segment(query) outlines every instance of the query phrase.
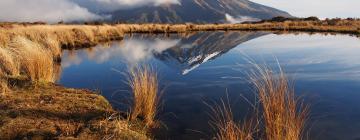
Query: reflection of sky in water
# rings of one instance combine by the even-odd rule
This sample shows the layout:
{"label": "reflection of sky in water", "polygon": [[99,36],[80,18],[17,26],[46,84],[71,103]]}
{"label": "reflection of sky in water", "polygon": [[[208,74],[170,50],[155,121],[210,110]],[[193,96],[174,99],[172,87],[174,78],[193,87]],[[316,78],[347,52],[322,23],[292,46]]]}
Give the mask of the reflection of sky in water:
{"label": "reflection of sky in water", "polygon": [[[250,70],[248,59],[273,66],[277,63],[274,58],[277,58],[286,71],[295,80],[297,93],[304,95],[306,102],[310,102],[312,107],[312,119],[310,138],[315,139],[353,139],[360,138],[359,132],[360,128],[360,81],[360,54],[360,39],[344,35],[323,35],[319,34],[311,35],[304,34],[296,35],[289,34],[283,35],[267,34],[260,34],[245,32],[221,34],[211,33],[200,33],[184,38],[177,36],[168,38],[151,36],[129,37],[122,41],[87,49],[72,51],[65,51],[62,63],[63,70],[61,79],[59,83],[69,87],[97,89],[117,107],[123,103],[123,93],[127,93],[128,87],[124,81],[126,77],[121,73],[126,71],[126,66],[146,61],[152,64],[159,72],[162,85],[165,89],[165,100],[162,118],[170,129],[167,138],[176,139],[196,139],[209,137],[192,130],[200,131],[208,134],[208,124],[204,100],[217,100],[227,92],[231,98],[232,103],[236,107],[235,112],[239,117],[244,116],[248,106],[239,94],[242,94],[247,97],[251,97],[251,88],[247,81],[246,73]],[[237,38],[243,38],[232,43]]]}
{"label": "reflection of sky in water", "polygon": [[[88,49],[87,54],[87,59],[92,60],[98,63],[104,63],[112,59],[119,59],[128,64],[135,64],[146,61],[152,58],[153,53],[160,53],[170,47],[172,47],[180,41],[175,39],[174,40],[162,39],[163,40],[158,39],[150,40],[130,39],[123,42],[113,42],[109,44],[103,44],[93,48]],[[80,58],[77,54],[73,54],[68,53],[67,52],[68,56],[63,57],[64,59],[62,63],[63,67],[68,67],[72,65],[78,65],[82,62],[84,58]]]}
{"label": "reflection of sky in water", "polygon": [[345,36],[346,35],[326,36],[317,34],[312,36],[304,35],[300,36],[292,35],[269,35],[243,44],[234,50],[247,55],[251,58],[257,61],[262,61],[269,62],[275,57],[279,59],[280,63],[286,66],[288,72],[293,73],[299,78],[309,80],[325,80],[329,79],[334,80],[349,79],[356,80],[360,80],[360,64],[358,51],[360,51],[360,41],[358,38]]}

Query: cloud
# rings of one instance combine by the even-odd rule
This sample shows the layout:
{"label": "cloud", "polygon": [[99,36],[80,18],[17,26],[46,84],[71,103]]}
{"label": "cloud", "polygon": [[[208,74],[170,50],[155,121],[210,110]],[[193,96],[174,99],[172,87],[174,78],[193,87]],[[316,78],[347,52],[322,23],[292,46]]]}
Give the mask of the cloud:
{"label": "cloud", "polygon": [[0,21],[15,22],[30,22],[43,21],[53,23],[61,21],[67,22],[78,21],[89,21],[109,18],[111,16],[107,15],[106,16],[97,14],[95,13],[106,12],[110,12],[115,10],[132,8],[139,7],[147,5],[154,6],[158,6],[164,4],[180,4],[180,0],[0,0]]}
{"label": "cloud", "polygon": [[43,21],[52,23],[62,21],[68,22],[75,21],[86,21],[102,19],[105,18],[91,12],[86,8],[82,7],[75,3],[71,1],[67,0],[0,0],[0,21],[17,22],[28,22]]}
{"label": "cloud", "polygon": [[239,23],[251,21],[259,21],[260,19],[250,17],[246,16],[241,16],[236,18],[232,16],[229,14],[225,14],[225,18],[227,22],[234,24],[235,23]]}
{"label": "cloud", "polygon": [[180,4],[180,1],[178,0],[72,0],[76,3],[84,7],[87,7],[89,10],[97,12],[109,12],[121,9],[127,9],[144,6],[157,6],[165,4]]}

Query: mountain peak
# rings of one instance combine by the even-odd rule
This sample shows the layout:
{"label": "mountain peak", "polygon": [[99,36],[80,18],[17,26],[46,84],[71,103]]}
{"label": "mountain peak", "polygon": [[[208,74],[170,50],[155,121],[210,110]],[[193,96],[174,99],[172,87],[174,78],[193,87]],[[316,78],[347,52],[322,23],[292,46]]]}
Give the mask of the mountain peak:
{"label": "mountain peak", "polygon": [[290,17],[292,16],[286,12],[273,8],[259,4],[246,0],[183,0],[178,4],[162,4],[158,6],[149,6],[131,9],[123,10],[119,10],[111,13],[113,17],[112,21],[117,22],[147,23],[151,22],[160,23],[184,23],[188,22],[199,23],[223,23],[228,22],[226,19],[226,14],[230,15],[235,18],[247,17],[259,19],[269,19],[277,16]]}

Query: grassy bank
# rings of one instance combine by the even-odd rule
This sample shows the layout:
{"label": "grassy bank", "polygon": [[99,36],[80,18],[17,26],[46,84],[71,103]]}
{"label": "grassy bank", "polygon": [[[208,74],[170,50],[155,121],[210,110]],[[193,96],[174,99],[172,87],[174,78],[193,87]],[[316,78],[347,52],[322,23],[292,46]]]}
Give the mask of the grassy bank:
{"label": "grassy bank", "polygon": [[124,34],[129,33],[179,33],[191,31],[200,31],[223,30],[270,30],[300,31],[323,32],[333,32],[357,34],[360,34],[360,20],[351,19],[316,20],[282,20],[278,23],[275,18],[274,20],[264,21],[255,23],[233,24],[116,24],[108,25],[104,24],[98,25],[49,25],[39,24],[41,25],[33,24],[30,25],[26,24],[10,24],[0,23],[0,45],[5,46],[10,43],[15,36],[23,36],[35,42],[56,46],[58,44],[64,47],[69,47],[89,45],[95,44],[99,42],[122,38]]}
{"label": "grassy bank", "polygon": [[129,121],[122,118],[122,115],[114,111],[111,106],[105,98],[90,91],[86,90],[64,88],[53,84],[39,84],[35,85],[26,85],[21,87],[13,88],[11,92],[4,95],[0,96],[0,133],[1,139],[88,139],[149,139],[146,135],[146,130],[141,121]]}

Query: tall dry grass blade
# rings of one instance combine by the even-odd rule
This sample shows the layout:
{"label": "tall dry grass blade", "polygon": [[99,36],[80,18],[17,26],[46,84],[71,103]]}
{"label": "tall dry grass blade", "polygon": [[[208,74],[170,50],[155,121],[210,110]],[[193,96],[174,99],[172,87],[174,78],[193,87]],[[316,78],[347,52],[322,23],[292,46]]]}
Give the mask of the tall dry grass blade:
{"label": "tall dry grass blade", "polygon": [[212,106],[208,104],[207,104],[211,110],[210,115],[210,124],[216,132],[215,137],[216,140],[252,140],[254,139],[254,135],[257,131],[257,125],[255,125],[255,121],[251,120],[245,120],[242,125],[239,120],[237,123],[234,119],[233,113],[227,97],[227,99],[226,103],[222,98],[220,104],[216,104]]}
{"label": "tall dry grass blade", "polygon": [[156,116],[158,111],[159,102],[160,100],[158,82],[157,73],[152,69],[147,66],[141,66],[133,68],[129,71],[129,77],[128,81],[130,85],[132,90],[133,102],[131,110],[130,120],[131,119],[133,120],[139,117],[143,118],[144,119],[147,126],[151,126],[154,125]]}
{"label": "tall dry grass blade", "polygon": [[15,53],[19,63],[20,63],[21,71],[33,81],[38,81],[53,82],[55,81],[54,70],[54,59],[51,51],[50,51],[46,49],[42,46],[23,37],[16,37],[9,46],[13,49],[14,53]]}
{"label": "tall dry grass blade", "polygon": [[5,94],[8,90],[9,89],[8,86],[6,78],[5,80],[5,75],[3,71],[0,69],[0,96]]}
{"label": "tall dry grass blade", "polygon": [[19,65],[17,61],[15,59],[14,53],[8,48],[6,48],[0,47],[0,69],[2,72],[3,76],[8,75],[14,76],[18,76],[20,74]]}
{"label": "tall dry grass blade", "polygon": [[252,74],[251,79],[257,90],[261,107],[262,107],[266,139],[271,140],[298,140],[302,139],[303,134],[305,125],[308,115],[309,110],[307,105],[303,104],[295,95],[294,88],[290,85],[287,77],[280,67],[278,74],[266,66],[255,65],[255,70]]}

